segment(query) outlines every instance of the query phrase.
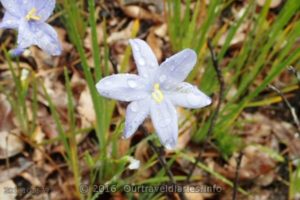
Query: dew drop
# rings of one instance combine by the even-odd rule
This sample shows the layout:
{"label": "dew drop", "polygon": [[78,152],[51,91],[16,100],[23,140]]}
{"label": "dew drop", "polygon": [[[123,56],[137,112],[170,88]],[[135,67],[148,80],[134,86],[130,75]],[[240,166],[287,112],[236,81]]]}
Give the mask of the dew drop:
{"label": "dew drop", "polygon": [[106,97],[110,97],[110,93],[107,91],[102,91],[102,95]]}
{"label": "dew drop", "polygon": [[106,82],[105,80],[103,84],[106,86],[108,86],[112,84],[111,81],[107,80]]}
{"label": "dew drop", "polygon": [[145,60],[141,58],[139,58],[137,62],[138,62],[138,64],[142,66],[145,65]]}
{"label": "dew drop", "polygon": [[133,126],[130,124],[126,124],[125,127],[125,129],[122,139],[127,139],[129,136],[129,134],[130,136],[133,129]]}
{"label": "dew drop", "polygon": [[167,90],[170,90],[171,88],[171,82],[168,82],[165,86],[166,91]]}
{"label": "dew drop", "polygon": [[129,79],[127,82],[129,87],[134,88],[138,87],[137,86],[137,84],[135,80],[133,80]]}
{"label": "dew drop", "polygon": [[166,141],[164,145],[167,150],[173,150],[175,145],[176,145],[174,140],[172,139],[170,139]]}
{"label": "dew drop", "polygon": [[137,102],[132,102],[130,106],[131,111],[136,112],[138,111],[139,107]]}
{"label": "dew drop", "polygon": [[170,68],[171,71],[174,71],[175,70],[175,66],[172,62],[172,64]]}
{"label": "dew drop", "polygon": [[148,72],[146,72],[146,69],[142,74],[143,77],[148,78],[149,76]]}
{"label": "dew drop", "polygon": [[139,51],[139,47],[135,44],[132,46],[135,51]]}
{"label": "dew drop", "polygon": [[167,126],[171,123],[171,119],[167,118],[163,119],[162,119],[160,123],[160,127],[163,128]]}
{"label": "dew drop", "polygon": [[162,84],[166,79],[166,75],[162,75],[159,77],[159,80]]}
{"label": "dew drop", "polygon": [[166,142],[165,147],[167,150],[172,150],[174,148],[170,145],[172,144],[167,143]]}
{"label": "dew drop", "polygon": [[190,93],[187,95],[187,99],[188,103],[192,106],[196,106],[199,105],[200,101],[201,100],[199,95],[195,95],[194,93]]}
{"label": "dew drop", "polygon": [[157,67],[156,66],[156,64],[154,63],[150,63],[150,67],[153,68]]}

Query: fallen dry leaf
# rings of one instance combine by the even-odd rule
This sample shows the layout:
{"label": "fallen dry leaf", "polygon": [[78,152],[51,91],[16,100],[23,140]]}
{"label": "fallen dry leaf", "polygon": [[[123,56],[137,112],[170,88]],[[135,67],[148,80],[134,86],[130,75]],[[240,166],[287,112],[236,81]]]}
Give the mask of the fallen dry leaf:
{"label": "fallen dry leaf", "polygon": [[15,183],[11,180],[8,180],[4,182],[0,182],[0,199],[3,200],[15,200],[17,195],[17,187]]}
{"label": "fallen dry leaf", "polygon": [[6,130],[11,128],[11,123],[7,123],[8,119],[9,121],[9,116],[12,110],[11,106],[6,97],[2,94],[0,94],[0,114],[1,112],[0,119],[0,126],[1,130]]}
{"label": "fallen dry leaf", "polygon": [[161,51],[162,41],[157,37],[156,36],[154,32],[156,30],[152,28],[149,33],[146,40],[149,45],[153,51],[158,61],[161,62],[162,58],[162,49]]}
{"label": "fallen dry leaf", "polygon": [[148,4],[152,5],[152,4],[157,8],[159,12],[162,12],[163,10],[164,5],[163,1],[159,0],[121,0],[121,4],[126,4],[124,5],[131,4],[137,4],[141,3]]}
{"label": "fallen dry leaf", "polygon": [[108,44],[111,44],[120,40],[127,40],[131,38],[132,28],[133,30],[134,21],[131,21],[126,28],[121,30],[117,32],[113,32],[112,35],[111,33],[107,39]]}
{"label": "fallen dry leaf", "polygon": [[19,138],[16,133],[14,133],[7,131],[0,131],[0,159],[5,159],[13,156],[19,153],[23,150],[24,146],[23,141],[19,139]]}
{"label": "fallen dry leaf", "polygon": [[147,10],[141,7],[133,5],[128,6],[122,7],[122,9],[125,14],[126,15],[135,19],[147,20],[151,21],[155,23],[162,23],[163,19],[161,16],[162,15],[155,14],[157,13],[150,12]]}
{"label": "fallen dry leaf", "polygon": [[[282,2],[282,0],[271,0],[270,8],[275,8],[279,6]],[[262,7],[264,6],[267,1],[265,0],[256,0],[257,4]]]}
{"label": "fallen dry leaf", "polygon": [[168,31],[167,26],[167,24],[165,23],[162,24],[157,26],[155,26],[154,31],[155,35],[166,40],[167,40],[167,29]]}
{"label": "fallen dry leaf", "polygon": [[[90,92],[88,88],[85,88],[85,90],[83,90],[80,96],[78,104],[78,112],[82,118],[84,118],[90,122],[92,123],[95,122],[96,117],[95,114],[93,103],[92,101]],[[87,127],[83,127],[81,128],[85,128]]]}
{"label": "fallen dry leaf", "polygon": [[9,169],[3,170],[0,172],[0,183],[8,180],[13,178],[21,173],[25,170],[29,168],[33,163],[25,160],[24,159],[20,159],[20,166],[16,167],[10,167]]}

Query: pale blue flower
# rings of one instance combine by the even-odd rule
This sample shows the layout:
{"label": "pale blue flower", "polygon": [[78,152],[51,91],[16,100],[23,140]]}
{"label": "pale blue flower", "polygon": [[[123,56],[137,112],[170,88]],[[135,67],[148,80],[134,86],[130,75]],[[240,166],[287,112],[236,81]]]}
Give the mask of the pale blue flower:
{"label": "pale blue flower", "polygon": [[16,29],[18,32],[17,45],[18,45],[16,49],[12,50],[12,54],[15,55],[21,54],[25,49],[32,45],[36,45],[42,49],[46,52],[51,55],[61,55],[61,46],[56,32],[51,26],[46,23],[46,21],[52,13],[55,7],[55,0],[0,0],[2,4],[5,9],[5,13],[2,21],[0,24],[0,28],[9,29]]}
{"label": "pale blue flower", "polygon": [[136,63],[139,75],[131,74],[117,74],[106,77],[99,81],[96,86],[99,93],[105,97],[122,101],[131,102],[127,108],[125,125],[124,138],[128,138],[135,133],[139,125],[150,115],[155,129],[162,144],[168,149],[172,149],[177,145],[178,131],[178,121],[175,106],[180,106],[188,108],[200,108],[211,104],[211,99],[203,93],[197,87],[185,82],[183,82],[196,63],[197,59],[196,53],[190,49],[186,49],[174,55],[165,61],[159,66],[157,60],[150,47],[142,40],[138,39],[134,39],[129,41],[133,51],[134,59]]}

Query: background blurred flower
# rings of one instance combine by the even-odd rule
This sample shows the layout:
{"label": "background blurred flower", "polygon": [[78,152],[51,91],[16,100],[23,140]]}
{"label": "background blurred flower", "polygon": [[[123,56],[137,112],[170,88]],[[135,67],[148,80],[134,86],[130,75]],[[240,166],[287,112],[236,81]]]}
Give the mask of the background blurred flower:
{"label": "background blurred flower", "polygon": [[159,66],[157,61],[150,47],[143,41],[139,39],[134,39],[129,41],[133,50],[133,54],[138,70],[139,75],[131,74],[119,74],[106,77],[99,81],[96,86],[99,93],[103,96],[114,99],[131,102],[127,108],[125,126],[124,137],[128,138],[136,131],[138,127],[150,113],[152,121],[162,144],[168,149],[172,149],[176,146],[178,134],[177,115],[175,106],[182,106],[188,108],[200,108],[211,104],[211,99],[203,93],[196,87],[186,82],[183,82],[196,63],[197,59],[196,53],[190,49],[186,49],[176,54],[164,62]]}
{"label": "background blurred flower", "polygon": [[129,162],[128,169],[133,170],[135,170],[139,168],[140,166],[140,160],[138,160],[130,156],[127,157]]}
{"label": "background blurred flower", "polygon": [[18,30],[18,34],[17,43],[18,47],[12,51],[12,55],[16,56],[21,54],[25,49],[32,45],[36,45],[42,49],[49,54],[54,55],[61,55],[61,46],[59,41],[57,35],[56,31],[49,25],[45,22],[49,17],[52,13],[55,7],[55,0],[1,0],[2,5],[5,9],[5,13],[2,21],[0,24],[0,28],[9,29],[14,29]]}

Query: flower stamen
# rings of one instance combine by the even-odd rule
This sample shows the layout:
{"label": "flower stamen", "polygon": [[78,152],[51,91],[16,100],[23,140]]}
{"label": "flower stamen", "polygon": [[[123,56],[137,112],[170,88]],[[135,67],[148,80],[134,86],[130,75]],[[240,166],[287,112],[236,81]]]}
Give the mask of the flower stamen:
{"label": "flower stamen", "polygon": [[37,10],[35,9],[37,8],[33,8],[27,13],[26,17],[25,15],[26,20],[30,21],[31,20],[36,20],[37,21],[41,19],[40,17],[36,15]]}
{"label": "flower stamen", "polygon": [[154,92],[152,92],[152,97],[157,103],[161,103],[163,101],[164,97],[164,96],[161,90],[160,91],[160,86],[157,82],[155,85],[154,83]]}

